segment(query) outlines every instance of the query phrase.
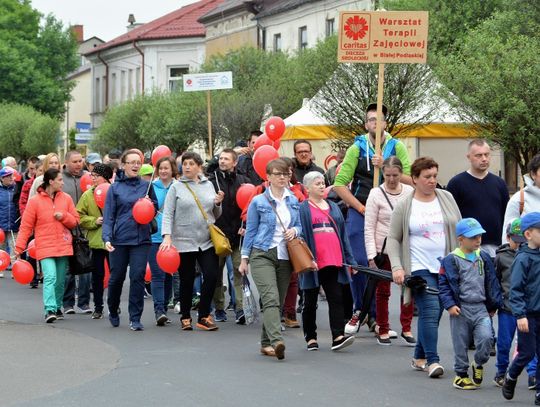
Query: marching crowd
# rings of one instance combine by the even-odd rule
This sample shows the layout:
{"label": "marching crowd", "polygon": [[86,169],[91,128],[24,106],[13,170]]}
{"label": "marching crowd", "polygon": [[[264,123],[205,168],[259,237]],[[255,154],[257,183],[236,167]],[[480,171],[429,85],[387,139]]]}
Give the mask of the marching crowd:
{"label": "marching crowd", "polygon": [[[361,325],[366,324],[383,347],[398,339],[414,349],[411,367],[433,379],[445,373],[437,351],[440,317],[447,309],[455,357],[453,387],[465,390],[477,389],[484,379],[483,368],[496,349],[496,376],[494,380],[506,399],[512,399],[518,375],[527,368],[529,389],[536,389],[535,405],[540,405],[540,379],[536,361],[540,346],[540,153],[530,160],[524,186],[511,197],[504,180],[489,171],[491,147],[483,138],[469,142],[467,156],[471,167],[452,178],[444,190],[437,182],[438,162],[423,156],[411,162],[405,145],[386,132],[384,117],[379,155],[375,150],[377,113],[373,103],[366,108],[366,134],[358,136],[346,151],[338,153],[338,163],[325,172],[314,164],[311,145],[306,139],[294,142],[294,159],[283,157],[268,162],[263,173],[254,167],[254,146],[261,132],[253,131],[246,143],[222,151],[205,165],[198,153],[188,151],[177,157],[162,157],[152,166],[140,150],[113,151],[103,158],[94,152],[83,158],[78,151],[67,152],[63,161],[54,153],[28,159],[26,173],[19,175],[15,158],[4,157],[0,171],[0,227],[6,236],[1,246],[14,259],[24,257],[34,266],[35,276],[29,287],[37,288],[41,279],[45,320],[49,324],[79,310],[97,320],[107,316],[113,328],[121,325],[120,301],[126,275],[129,270],[128,318],[130,330],[141,331],[145,296],[152,295],[156,326],[171,324],[170,308],[180,314],[180,330],[218,331],[218,323],[227,321],[227,310],[234,310],[236,324],[246,324],[242,301],[242,282],[249,273],[257,286],[262,314],[261,355],[285,358],[284,327],[303,329],[307,351],[318,351],[316,315],[318,298],[326,298],[334,352],[350,345]],[[89,242],[94,267],[91,273],[79,273],[68,260],[73,254],[73,232],[82,230]],[[286,243],[298,237],[304,240],[314,257],[311,270],[295,274]],[[400,333],[390,329],[388,313],[391,281],[401,286]],[[138,223],[132,214],[135,203],[146,196],[153,204],[156,220],[146,224]],[[208,224],[220,227],[233,249],[229,256],[217,256]],[[181,254],[177,273],[164,272],[156,260],[159,253],[174,248]],[[361,267],[388,271],[377,283],[374,297],[365,294],[373,283]],[[237,198],[238,189],[249,182],[257,191],[242,207]],[[104,204],[96,201],[95,189],[103,185],[108,187]],[[231,303],[226,307],[223,276],[225,266]],[[93,183],[86,191],[80,180],[89,174]],[[30,240],[35,242],[35,259],[27,254]],[[416,311],[418,318],[415,338],[411,324]],[[373,179],[380,170],[380,186],[373,189]],[[517,329],[517,355],[510,354]],[[469,364],[468,349],[474,349],[473,361]],[[151,279],[145,283],[148,265]],[[492,319],[498,318],[496,333]]]}

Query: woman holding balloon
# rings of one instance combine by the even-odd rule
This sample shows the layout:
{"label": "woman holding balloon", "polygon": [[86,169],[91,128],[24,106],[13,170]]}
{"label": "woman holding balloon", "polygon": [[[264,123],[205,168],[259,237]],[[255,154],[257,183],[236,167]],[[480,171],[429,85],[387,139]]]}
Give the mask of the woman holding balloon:
{"label": "woman holding balloon", "polygon": [[103,314],[103,300],[105,265],[105,258],[108,263],[108,253],[105,247],[102,237],[103,211],[107,192],[110,186],[110,180],[113,175],[112,168],[105,164],[100,163],[96,163],[91,173],[93,184],[91,188],[84,192],[76,206],[77,211],[80,217],[80,224],[83,229],[87,230],[87,237],[92,253],[94,265],[94,270],[92,273],[92,284],[94,303],[94,310],[92,314],[92,319],[101,319]]}
{"label": "woman holding balloon", "polygon": [[68,256],[73,255],[71,230],[78,224],[79,216],[70,196],[62,191],[63,183],[63,175],[58,169],[50,168],[44,173],[42,185],[38,189],[38,194],[29,200],[22,219],[16,243],[16,254],[18,258],[25,249],[28,241],[33,232],[35,237],[36,259],[40,261],[43,275],[43,298],[46,323],[53,323],[58,317],[62,317],[61,308],[63,301],[65,274],[68,264]]}
{"label": "woman holding balloon", "polygon": [[154,191],[150,183],[141,179],[138,175],[142,162],[140,154],[135,150],[128,150],[121,156],[121,169],[117,172],[115,180],[107,192],[102,225],[102,237],[110,259],[110,276],[108,290],[108,298],[109,320],[112,326],[117,328],[120,324],[119,308],[122,289],[128,266],[130,271],[129,307],[130,329],[134,331],[142,331],[144,327],[140,321],[144,305],[144,279],[148,255],[150,250],[151,243],[149,223],[153,218],[158,207]]}

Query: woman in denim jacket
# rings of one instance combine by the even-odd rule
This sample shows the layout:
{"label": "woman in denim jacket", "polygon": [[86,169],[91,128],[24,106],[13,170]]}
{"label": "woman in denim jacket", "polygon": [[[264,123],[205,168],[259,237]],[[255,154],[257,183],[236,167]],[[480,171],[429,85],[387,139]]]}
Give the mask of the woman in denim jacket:
{"label": "woman in denim jacket", "polygon": [[[279,158],[268,163],[266,170],[270,186],[264,193],[253,198],[248,210],[245,236],[241,251],[242,259],[239,269],[240,273],[244,275],[248,274],[248,261],[251,265],[251,272],[261,298],[263,311],[263,325],[261,339],[261,354],[268,356],[276,356],[279,360],[284,359],[285,346],[281,332],[281,309],[283,305],[289,283],[292,270],[287,250],[286,242],[301,234],[302,230],[300,221],[298,200],[294,196],[287,188],[291,173],[286,163]],[[279,215],[280,221],[276,215],[276,210]]]}

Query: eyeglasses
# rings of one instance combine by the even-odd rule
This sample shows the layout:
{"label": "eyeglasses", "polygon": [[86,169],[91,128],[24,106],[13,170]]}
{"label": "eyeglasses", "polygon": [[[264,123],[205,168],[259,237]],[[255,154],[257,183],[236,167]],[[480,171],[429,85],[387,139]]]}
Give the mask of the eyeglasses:
{"label": "eyeglasses", "polygon": [[132,161],[130,162],[126,162],[125,164],[132,166],[140,166],[143,164],[139,161]]}
{"label": "eyeglasses", "polygon": [[273,175],[277,177],[284,177],[286,178],[291,176],[290,173],[286,172],[288,173],[282,172],[274,172],[270,174]]}
{"label": "eyeglasses", "polygon": [[312,152],[308,150],[303,150],[301,151],[296,151],[296,154],[309,154]]}
{"label": "eyeglasses", "polygon": [[[372,118],[367,119],[367,123],[368,122],[372,123],[377,121],[377,118],[376,117],[372,117]],[[386,121],[384,117],[382,120],[382,122],[385,122]]]}

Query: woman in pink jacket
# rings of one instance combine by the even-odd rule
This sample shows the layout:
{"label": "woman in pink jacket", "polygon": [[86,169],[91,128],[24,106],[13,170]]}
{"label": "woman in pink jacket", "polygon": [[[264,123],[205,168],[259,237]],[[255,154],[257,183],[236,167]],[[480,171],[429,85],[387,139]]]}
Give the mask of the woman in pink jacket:
{"label": "woman in pink jacket", "polygon": [[[413,192],[413,188],[400,182],[402,174],[402,163],[397,157],[391,156],[384,161],[382,171],[385,181],[380,187],[371,189],[366,203],[365,220],[365,238],[366,252],[370,267],[391,271],[391,266],[385,250],[387,236],[389,231],[392,212],[397,203]],[[390,295],[390,281],[380,281],[377,286],[376,293],[376,328],[377,342],[381,345],[391,345],[391,338],[397,338],[397,333],[390,330],[388,315],[388,306]],[[413,314],[413,303],[401,306],[400,320],[402,327],[401,339],[409,346],[415,346],[416,342],[411,332],[411,325]],[[378,257],[377,263],[374,261]]]}
{"label": "woman in pink jacket", "polygon": [[63,183],[62,173],[57,169],[51,168],[46,171],[43,177],[43,183],[38,189],[38,193],[29,200],[22,219],[16,243],[16,255],[19,256],[25,250],[28,240],[33,233],[35,237],[36,257],[40,262],[44,279],[43,286],[43,297],[46,323],[53,323],[57,318],[63,319],[61,308],[63,300],[65,274],[68,264],[68,256],[73,255],[71,230],[79,223],[79,216],[70,196],[62,191]]}

